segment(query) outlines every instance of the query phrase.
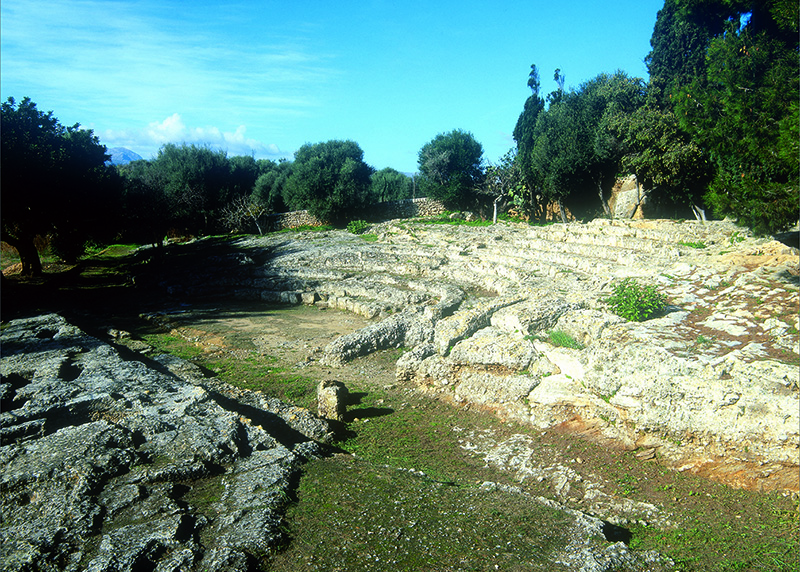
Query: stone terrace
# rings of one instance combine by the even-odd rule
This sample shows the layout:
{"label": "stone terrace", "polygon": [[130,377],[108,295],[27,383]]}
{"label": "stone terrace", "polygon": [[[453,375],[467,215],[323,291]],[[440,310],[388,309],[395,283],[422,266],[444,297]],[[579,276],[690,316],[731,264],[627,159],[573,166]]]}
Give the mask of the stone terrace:
{"label": "stone terrace", "polygon": [[[189,253],[209,247],[208,240],[176,247],[172,274],[163,284],[175,295],[231,295],[274,302],[311,304],[354,312],[375,320],[373,325],[330,343],[322,359],[332,365],[381,348],[403,346],[411,349],[398,361],[397,378],[415,381],[422,390],[448,394],[456,404],[472,403],[539,428],[562,427],[628,448],[652,449],[669,464],[743,486],[797,490],[798,442],[798,250],[769,239],[754,238],[729,222],[601,221],[537,227],[505,222],[490,226],[442,225],[411,221],[393,221],[372,226],[375,242],[341,231],[282,234],[233,240],[200,266]],[[658,286],[671,304],[664,315],[640,324],[627,323],[610,313],[604,302],[614,282],[626,276]],[[582,350],[554,347],[546,334],[553,329],[563,331],[583,344]]]}

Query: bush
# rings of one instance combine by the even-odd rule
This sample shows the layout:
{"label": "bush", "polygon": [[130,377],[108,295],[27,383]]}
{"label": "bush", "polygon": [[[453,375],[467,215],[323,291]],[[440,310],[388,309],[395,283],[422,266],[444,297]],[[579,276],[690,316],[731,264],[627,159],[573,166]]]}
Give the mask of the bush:
{"label": "bush", "polygon": [[614,293],[606,300],[614,313],[630,321],[641,322],[664,310],[666,306],[666,296],[656,291],[655,286],[642,286],[634,279],[626,278],[613,286]]}
{"label": "bush", "polygon": [[356,220],[348,223],[347,226],[347,230],[352,233],[358,235],[364,233],[369,227],[369,223],[363,220]]}

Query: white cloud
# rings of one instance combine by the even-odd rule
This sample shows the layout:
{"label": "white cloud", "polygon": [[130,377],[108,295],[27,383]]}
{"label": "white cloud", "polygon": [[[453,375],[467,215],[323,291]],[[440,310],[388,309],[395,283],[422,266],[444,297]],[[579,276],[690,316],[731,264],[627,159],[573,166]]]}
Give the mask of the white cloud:
{"label": "white cloud", "polygon": [[155,156],[161,146],[167,143],[200,145],[228,152],[228,156],[243,155],[253,155],[258,158],[269,158],[290,157],[289,153],[282,152],[276,144],[262,142],[246,136],[246,125],[240,125],[233,131],[225,131],[215,126],[191,127],[186,125],[180,114],[175,113],[159,122],[152,122],[142,129],[114,130],[107,130],[96,133],[106,147],[127,147],[146,158]]}
{"label": "white cloud", "polygon": [[[107,143],[122,138],[152,154],[163,142],[206,142],[235,154],[252,151],[261,155],[280,155],[279,148],[247,137],[241,125],[245,124],[259,136],[286,139],[294,134],[294,121],[316,113],[324,101],[321,95],[339,73],[330,67],[332,57],[317,49],[313,40],[295,26],[274,22],[248,5],[145,0],[135,2],[100,0],[3,0],[2,5],[2,81],[0,87],[1,98],[31,96],[41,109],[52,110],[62,123],[92,125]],[[158,116],[168,118],[155,125],[140,127]],[[193,125],[217,125],[221,127],[187,127],[180,118]]]}

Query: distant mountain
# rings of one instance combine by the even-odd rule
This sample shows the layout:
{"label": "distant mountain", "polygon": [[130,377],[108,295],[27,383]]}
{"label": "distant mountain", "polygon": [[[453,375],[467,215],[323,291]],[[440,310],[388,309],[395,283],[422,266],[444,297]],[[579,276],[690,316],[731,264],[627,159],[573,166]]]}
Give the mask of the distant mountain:
{"label": "distant mountain", "polygon": [[110,164],[115,165],[126,164],[134,161],[143,159],[140,155],[126,148],[118,147],[106,150],[111,157]]}

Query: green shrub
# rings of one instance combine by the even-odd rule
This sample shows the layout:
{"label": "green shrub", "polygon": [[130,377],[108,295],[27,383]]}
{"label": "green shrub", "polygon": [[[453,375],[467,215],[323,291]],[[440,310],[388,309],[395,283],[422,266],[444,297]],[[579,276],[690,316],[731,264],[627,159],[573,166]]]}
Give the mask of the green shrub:
{"label": "green shrub", "polygon": [[356,220],[348,223],[347,226],[347,230],[352,233],[358,235],[364,233],[368,228],[370,224],[363,220]]}
{"label": "green shrub", "polygon": [[641,322],[664,310],[666,306],[666,296],[656,291],[656,287],[651,285],[647,286],[640,285],[635,279],[626,278],[613,286],[614,293],[606,300],[614,313],[630,321]]}

